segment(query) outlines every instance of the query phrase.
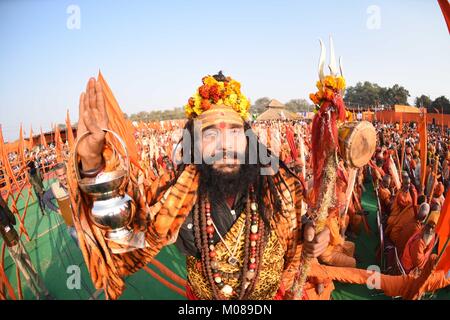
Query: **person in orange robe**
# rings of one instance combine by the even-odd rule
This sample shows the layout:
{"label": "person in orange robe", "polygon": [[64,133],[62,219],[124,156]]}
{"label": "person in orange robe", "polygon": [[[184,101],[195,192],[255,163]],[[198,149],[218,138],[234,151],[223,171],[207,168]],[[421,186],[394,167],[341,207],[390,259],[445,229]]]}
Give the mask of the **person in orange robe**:
{"label": "person in orange robe", "polygon": [[433,197],[430,203],[432,206],[432,204],[436,204],[442,207],[445,200],[445,198],[443,194],[444,192],[444,184],[443,186],[442,182],[439,182],[435,188],[433,193]]}
{"label": "person in orange robe", "polygon": [[347,241],[342,237],[339,222],[338,212],[337,208],[329,214],[327,225],[330,231],[330,241],[328,246],[324,253],[318,258],[321,263],[328,265],[340,267],[356,267],[356,259],[354,258],[355,246],[353,242]]}
{"label": "person in orange robe", "polygon": [[411,237],[413,235],[422,228],[424,222],[428,215],[430,211],[430,207],[428,203],[424,202],[420,205],[416,215],[411,219],[400,225],[400,227],[395,230],[391,233],[391,239],[395,245],[398,251],[400,256],[402,254],[406,244]]}
{"label": "person in orange robe", "polygon": [[401,262],[407,274],[411,272],[419,274],[429,259],[436,241],[435,228],[439,218],[439,212],[436,211],[431,213],[426,224],[409,239],[405,247],[402,255]]}
{"label": "person in orange robe", "polygon": [[[406,207],[398,216],[395,222],[386,228],[386,234],[392,241],[396,245],[403,236],[403,228],[407,225],[415,222],[418,214],[418,210],[414,203]],[[418,206],[426,203],[426,195],[421,195],[418,201]],[[428,212],[430,211],[429,208],[430,207],[427,203]],[[410,238],[408,237],[406,241]]]}
{"label": "person in orange robe", "polygon": [[[410,178],[404,175],[402,183],[402,188],[398,191],[392,206],[390,215],[387,222],[386,234],[389,234],[391,230],[397,223],[399,218],[404,210],[410,205],[415,204],[415,200],[417,199],[416,195],[417,195],[414,188],[410,188],[411,186],[410,182]],[[415,199],[412,198],[415,197]]]}
{"label": "person in orange robe", "polygon": [[392,205],[392,195],[390,190],[391,180],[391,176],[386,174],[383,178],[381,183],[378,189],[378,195],[380,203],[380,207],[381,213],[383,217],[388,216],[390,213],[390,209]]}

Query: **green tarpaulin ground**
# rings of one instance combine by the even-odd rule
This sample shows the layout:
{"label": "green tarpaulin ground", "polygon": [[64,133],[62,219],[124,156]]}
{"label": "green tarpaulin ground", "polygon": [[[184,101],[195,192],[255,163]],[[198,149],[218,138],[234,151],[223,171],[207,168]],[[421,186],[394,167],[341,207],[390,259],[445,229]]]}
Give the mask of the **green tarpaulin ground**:
{"label": "green tarpaulin ground", "polygon": [[[37,202],[29,205],[25,225],[32,240],[28,243],[22,235],[22,239],[34,265],[44,281],[51,295],[56,299],[89,299],[95,291],[90,278],[81,253],[68,233],[61,217],[57,214],[47,211],[45,216],[41,215]],[[159,300],[184,298],[166,287],[143,270],[141,270],[126,279],[127,287],[120,299],[155,299]],[[363,196],[363,207],[370,212],[369,223],[373,233],[367,236],[363,231],[356,241],[356,255],[359,260],[358,268],[366,268],[370,265],[376,265],[375,253],[378,242],[378,236],[376,232],[376,207],[375,196],[371,187],[367,184],[367,189]],[[335,283],[336,290],[332,294],[333,299],[344,300],[391,299],[364,286]],[[185,259],[174,246],[168,246],[161,251],[156,258],[184,279],[186,278]],[[82,281],[80,289],[68,290],[67,281],[71,274],[70,268],[73,264],[80,267]],[[15,265],[6,251],[5,258],[5,271],[14,288],[17,286]],[[444,299],[450,299],[450,293],[448,288],[437,293],[433,298]],[[24,299],[35,299],[23,280],[22,287]],[[101,293],[95,297],[103,300],[105,296]],[[23,199],[18,204],[20,210],[23,206]],[[159,273],[157,269],[150,265],[148,266]],[[47,181],[44,186],[49,186]]]}

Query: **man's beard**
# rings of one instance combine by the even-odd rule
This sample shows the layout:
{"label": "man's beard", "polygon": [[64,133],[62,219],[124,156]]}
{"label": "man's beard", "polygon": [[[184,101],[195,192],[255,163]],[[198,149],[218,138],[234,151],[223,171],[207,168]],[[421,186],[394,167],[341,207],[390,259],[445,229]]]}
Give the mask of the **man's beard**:
{"label": "man's beard", "polygon": [[423,235],[423,239],[426,245],[428,246],[432,240],[433,239],[434,233],[433,231],[425,231]]}
{"label": "man's beard", "polygon": [[230,173],[230,172],[225,173],[213,167],[213,165],[202,164],[198,165],[200,172],[200,184],[203,190],[207,191],[211,198],[216,199],[222,199],[226,197],[233,196],[248,189],[250,185],[255,183],[258,173],[258,167],[255,165],[251,165],[247,164],[237,165],[237,169]]}

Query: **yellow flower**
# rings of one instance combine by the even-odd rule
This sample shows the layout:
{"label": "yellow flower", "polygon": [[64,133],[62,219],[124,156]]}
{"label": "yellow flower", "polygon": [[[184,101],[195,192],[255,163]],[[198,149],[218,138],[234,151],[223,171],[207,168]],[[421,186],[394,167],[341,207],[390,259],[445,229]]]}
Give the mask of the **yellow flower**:
{"label": "yellow flower", "polygon": [[217,105],[223,105],[224,103],[223,99],[219,99],[216,104]]}
{"label": "yellow flower", "polygon": [[344,78],[340,76],[336,78],[336,88],[339,90],[344,90],[346,86],[346,83]]}
{"label": "yellow flower", "polygon": [[190,118],[194,111],[193,110],[189,105],[186,105],[185,108],[185,113],[188,118]]}
{"label": "yellow flower", "polygon": [[238,107],[241,112],[247,112],[249,108],[250,104],[248,100],[245,96],[242,95],[240,98],[240,100],[239,107]]}
{"label": "yellow flower", "polygon": [[209,86],[213,86],[211,85],[217,84],[217,82],[214,77],[210,76],[206,77],[204,80],[204,84],[208,85]]}
{"label": "yellow flower", "polygon": [[229,100],[230,104],[231,105],[236,104],[238,99],[238,95],[234,93],[230,94],[227,98]]}
{"label": "yellow flower", "polygon": [[336,88],[336,78],[332,76],[326,76],[324,80],[324,84],[326,87],[335,88]]}

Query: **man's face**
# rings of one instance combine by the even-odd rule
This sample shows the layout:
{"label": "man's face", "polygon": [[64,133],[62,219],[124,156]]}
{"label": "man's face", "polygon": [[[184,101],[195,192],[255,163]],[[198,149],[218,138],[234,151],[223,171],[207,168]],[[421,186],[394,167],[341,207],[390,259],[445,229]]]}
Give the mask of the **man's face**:
{"label": "man's face", "polygon": [[402,184],[402,190],[405,192],[409,190],[410,184],[410,180],[405,178],[404,177]]}
{"label": "man's face", "polygon": [[245,160],[245,152],[247,145],[247,141],[243,125],[221,123],[221,124],[208,127],[202,131],[202,146],[201,146],[203,161],[212,166],[212,169],[223,174],[230,174],[237,173]]}
{"label": "man's face", "polygon": [[67,187],[67,180],[66,169],[62,168],[56,170],[56,173],[59,183],[65,187]]}

